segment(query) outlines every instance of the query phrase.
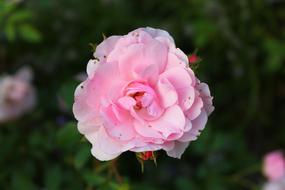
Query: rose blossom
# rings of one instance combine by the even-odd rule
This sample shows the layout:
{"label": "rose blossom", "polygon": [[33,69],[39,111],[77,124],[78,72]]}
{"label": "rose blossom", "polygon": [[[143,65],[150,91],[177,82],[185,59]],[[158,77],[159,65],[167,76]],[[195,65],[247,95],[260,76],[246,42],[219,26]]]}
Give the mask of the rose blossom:
{"label": "rose blossom", "polygon": [[35,104],[35,91],[30,83],[32,79],[32,71],[28,68],[22,68],[13,76],[5,76],[0,79],[0,123],[8,121],[14,119],[31,110]]}
{"label": "rose blossom", "polygon": [[90,60],[87,66],[88,78],[78,86],[75,92],[75,100],[73,108],[74,115],[78,121],[78,129],[92,144],[91,152],[98,160],[111,160],[128,150],[136,152],[154,151],[164,149],[170,157],[180,158],[190,141],[196,140],[201,131],[205,127],[208,116],[214,109],[208,85],[199,81],[188,65],[188,58],[181,50],[176,47],[173,39],[166,31],[147,27],[137,29],[124,36],[111,36],[98,45],[94,54],[95,59]]}
{"label": "rose blossom", "polygon": [[277,180],[283,177],[285,177],[285,159],[281,151],[275,151],[270,153],[269,153],[265,156],[263,166],[263,172],[266,177],[271,181]]}

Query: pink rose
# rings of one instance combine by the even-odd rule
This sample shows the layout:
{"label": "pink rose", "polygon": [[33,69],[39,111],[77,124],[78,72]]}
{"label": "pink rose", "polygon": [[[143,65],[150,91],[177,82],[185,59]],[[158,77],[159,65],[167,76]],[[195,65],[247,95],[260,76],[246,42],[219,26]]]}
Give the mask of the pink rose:
{"label": "pink rose", "polygon": [[94,54],[95,59],[89,61],[87,68],[88,79],[79,85],[75,92],[75,102],[73,108],[74,115],[78,121],[78,129],[92,144],[92,153],[98,160],[111,160],[126,151],[141,152],[164,149],[170,157],[180,158],[190,141],[196,140],[201,131],[205,127],[208,116],[214,109],[208,85],[199,81],[188,65],[188,58],[180,49],[176,48],[173,38],[165,31],[148,27],[135,30],[124,36],[111,36],[98,45]]}
{"label": "pink rose", "polygon": [[30,83],[32,79],[32,71],[28,68],[23,68],[17,72],[15,76],[5,76],[0,79],[0,123],[15,119],[25,113],[31,110],[35,104],[35,91]]}
{"label": "pink rose", "polygon": [[263,167],[263,171],[264,175],[269,179],[267,180],[273,181],[277,180],[283,177],[285,177],[285,159],[281,151],[275,151],[266,155],[264,159]]}

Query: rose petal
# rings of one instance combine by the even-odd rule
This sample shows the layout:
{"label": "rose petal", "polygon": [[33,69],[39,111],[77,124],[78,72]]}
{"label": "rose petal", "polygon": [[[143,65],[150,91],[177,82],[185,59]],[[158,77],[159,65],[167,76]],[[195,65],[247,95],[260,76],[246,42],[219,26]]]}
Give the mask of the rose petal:
{"label": "rose petal", "polygon": [[96,51],[94,53],[94,57],[99,59],[101,63],[102,62],[106,62],[108,56],[115,47],[116,44],[121,37],[122,36],[112,36],[106,39],[96,47]]}
{"label": "rose petal", "polygon": [[185,112],[186,115],[189,120],[193,120],[199,116],[201,112],[201,110],[203,106],[203,102],[201,98],[199,97],[197,93],[196,94],[195,99],[192,105],[191,104],[191,108]]}
{"label": "rose petal", "polygon": [[134,127],[137,133],[144,137],[157,138],[161,138],[163,137],[158,131],[154,129],[149,125],[147,123],[137,122],[139,121],[134,121]]}
{"label": "rose petal", "polygon": [[101,161],[107,161],[113,159],[118,156],[123,152],[122,150],[122,146],[115,141],[108,137],[106,133],[102,127],[99,131],[87,134],[86,137],[92,144],[92,147],[91,152],[94,157]]}
{"label": "rose petal", "polygon": [[180,134],[184,130],[185,122],[185,118],[183,113],[179,106],[175,105],[173,106],[168,108],[162,116],[158,119],[154,121],[149,122],[150,126],[152,126],[152,128],[162,133],[162,135],[166,138],[167,138],[172,134]]}
{"label": "rose petal", "polygon": [[[140,73],[144,71],[147,67],[151,65],[155,65],[159,68],[159,72],[162,72],[165,66],[166,62],[166,58],[167,50],[165,46],[159,42],[157,41],[152,41],[148,44],[134,44],[127,47],[124,52],[118,58],[120,71],[124,74],[124,78],[127,80],[131,80],[136,78],[135,77],[139,74],[136,73]],[[127,71],[129,72],[124,72]]]}
{"label": "rose petal", "polygon": [[203,108],[201,112],[201,113],[197,118],[192,121],[191,120],[192,126],[192,127],[190,131],[184,133],[182,137],[179,140],[179,141],[184,142],[192,141],[196,140],[199,135],[200,135],[200,131],[202,131],[205,127],[208,119],[206,111]]}
{"label": "rose petal", "polygon": [[154,38],[161,37],[166,38],[172,42],[173,44],[174,42],[173,38],[169,35],[169,33],[164,30],[159,29],[155,29],[151,27],[147,27],[145,28],[141,28],[138,30],[142,30],[148,33]]}
{"label": "rose petal", "polygon": [[182,155],[188,146],[189,144],[189,142],[178,142],[176,141],[173,149],[168,151],[167,150],[167,155],[171,157],[180,159]]}
{"label": "rose petal", "polygon": [[124,97],[118,99],[118,102],[121,107],[127,110],[130,110],[136,103],[136,102],[132,97],[128,96],[124,96]]}
{"label": "rose petal", "polygon": [[89,79],[92,79],[94,75],[94,74],[97,69],[99,65],[99,62],[98,61],[94,59],[90,59],[87,65],[87,72]]}
{"label": "rose petal", "polygon": [[160,101],[162,102],[163,107],[167,108],[173,105],[177,102],[178,96],[175,89],[171,83],[165,78],[161,78],[158,82],[157,85],[157,89]]}

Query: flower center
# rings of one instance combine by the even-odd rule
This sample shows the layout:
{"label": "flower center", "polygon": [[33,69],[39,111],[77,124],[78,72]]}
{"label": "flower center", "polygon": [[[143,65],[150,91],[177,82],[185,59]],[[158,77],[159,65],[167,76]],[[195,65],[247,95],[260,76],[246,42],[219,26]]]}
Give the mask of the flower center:
{"label": "flower center", "polygon": [[143,105],[142,104],[142,97],[144,96],[145,92],[136,92],[136,93],[129,95],[136,100],[136,105],[134,107],[135,110],[139,110],[142,109]]}
{"label": "flower center", "polygon": [[131,115],[133,115],[133,117],[140,118],[144,120],[153,120],[157,118],[162,114],[163,110],[160,106],[158,102],[156,94],[152,87],[145,83],[140,81],[133,81],[126,86],[123,93],[125,95],[118,100],[119,103],[124,109],[129,110],[134,110],[135,112],[131,111]]}
{"label": "flower center", "polygon": [[154,99],[155,94],[152,88],[145,84],[140,82],[131,82],[127,87],[125,93],[126,95],[133,98],[136,102],[137,103],[133,106],[135,110],[141,110],[142,108],[146,108],[151,104]]}

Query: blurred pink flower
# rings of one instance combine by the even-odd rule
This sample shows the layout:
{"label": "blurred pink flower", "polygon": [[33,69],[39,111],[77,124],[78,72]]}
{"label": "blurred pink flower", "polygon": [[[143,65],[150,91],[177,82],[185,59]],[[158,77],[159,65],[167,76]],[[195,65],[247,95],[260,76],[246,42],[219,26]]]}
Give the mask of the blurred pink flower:
{"label": "blurred pink flower", "polygon": [[32,79],[32,71],[28,68],[22,68],[13,76],[4,76],[0,78],[0,123],[15,119],[25,113],[29,111],[34,107],[36,98],[34,89],[30,83]]}
{"label": "blurred pink flower", "polygon": [[92,144],[92,153],[98,160],[111,160],[126,151],[141,152],[154,151],[164,149],[170,157],[180,158],[191,141],[196,140],[200,133],[204,129],[209,115],[214,109],[208,85],[199,81],[189,66],[188,58],[181,50],[176,47],[173,39],[166,31],[147,27],[138,29],[123,36],[111,36],[98,45],[94,54],[95,59],[89,61],[87,68],[88,78],[78,86],[75,92],[75,100],[73,108],[74,115],[78,121],[78,129]]}
{"label": "blurred pink flower", "polygon": [[281,178],[275,181],[270,181],[265,184],[262,189],[263,190],[285,190],[285,177],[284,177],[282,178]]}
{"label": "blurred pink flower", "polygon": [[263,170],[264,175],[269,179],[267,180],[273,181],[277,180],[283,177],[285,177],[285,160],[284,156],[281,151],[276,151],[269,153],[264,157]]}

